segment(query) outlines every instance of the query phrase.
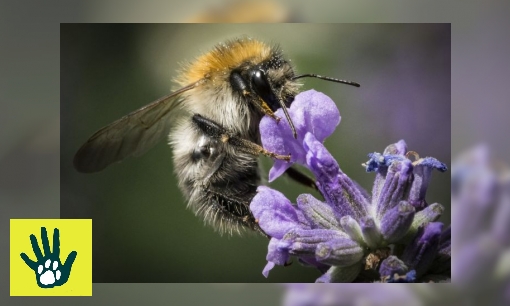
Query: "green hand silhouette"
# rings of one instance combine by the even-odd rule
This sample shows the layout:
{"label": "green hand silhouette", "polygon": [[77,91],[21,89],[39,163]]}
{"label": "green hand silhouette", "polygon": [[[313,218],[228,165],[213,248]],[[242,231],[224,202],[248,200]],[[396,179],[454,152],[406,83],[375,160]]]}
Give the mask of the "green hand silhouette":
{"label": "green hand silhouette", "polygon": [[31,261],[25,253],[21,253],[20,256],[24,261],[35,273],[38,286],[42,288],[51,288],[65,284],[69,278],[72,266],[78,253],[75,251],[70,252],[63,266],[59,258],[60,252],[59,230],[55,227],[53,235],[53,252],[51,252],[48,239],[47,232],[45,227],[41,227],[41,237],[44,254],[44,256],[40,249],[35,235],[30,235],[30,237],[32,248],[37,259],[37,261]]}

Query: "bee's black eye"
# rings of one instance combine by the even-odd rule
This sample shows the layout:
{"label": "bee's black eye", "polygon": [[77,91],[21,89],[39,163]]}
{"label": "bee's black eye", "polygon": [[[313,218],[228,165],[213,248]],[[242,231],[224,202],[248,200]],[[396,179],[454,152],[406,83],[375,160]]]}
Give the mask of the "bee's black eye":
{"label": "bee's black eye", "polygon": [[273,99],[273,94],[266,75],[264,71],[260,69],[258,69],[253,72],[251,77],[252,87],[255,91],[262,99],[268,103],[270,103],[274,98]]}

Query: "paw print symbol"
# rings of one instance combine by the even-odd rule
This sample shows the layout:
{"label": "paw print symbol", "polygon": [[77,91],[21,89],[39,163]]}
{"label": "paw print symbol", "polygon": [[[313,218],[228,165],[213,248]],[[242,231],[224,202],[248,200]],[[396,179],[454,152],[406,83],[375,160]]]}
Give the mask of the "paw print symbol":
{"label": "paw print symbol", "polygon": [[30,235],[31,244],[35,255],[36,255],[37,261],[31,261],[25,253],[21,253],[20,256],[24,261],[35,273],[38,286],[42,288],[51,288],[65,284],[69,278],[72,266],[77,255],[77,251],[72,251],[68,256],[64,264],[62,265],[59,257],[60,255],[60,249],[59,230],[55,227],[53,235],[53,252],[50,251],[49,243],[46,228],[41,226],[41,237],[44,254],[44,256],[40,249],[35,235]]}
{"label": "paw print symbol", "polygon": [[59,267],[59,262],[57,261],[53,261],[53,263],[51,259],[49,259],[44,263],[44,267],[41,263],[37,268],[37,272],[40,276],[39,277],[39,281],[44,285],[50,285],[55,284],[56,281],[59,281],[62,275],[60,270],[58,269]]}

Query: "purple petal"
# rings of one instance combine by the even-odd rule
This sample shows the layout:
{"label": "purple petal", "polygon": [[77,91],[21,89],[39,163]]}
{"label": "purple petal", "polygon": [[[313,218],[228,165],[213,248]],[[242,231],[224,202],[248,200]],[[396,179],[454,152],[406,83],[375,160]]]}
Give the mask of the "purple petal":
{"label": "purple petal", "polygon": [[[266,150],[283,155],[291,154],[291,158],[290,162],[279,160],[274,160],[274,164],[269,173],[269,182],[273,181],[281,175],[296,162],[304,163],[305,157],[305,152],[302,146],[302,136],[300,140],[298,131],[298,139],[295,139],[288,123],[284,117],[278,122],[272,118],[264,115],[259,125],[262,145]],[[282,116],[276,112],[280,117]]]}
{"label": "purple petal", "polygon": [[389,210],[384,216],[381,221],[381,232],[384,239],[388,242],[392,243],[397,241],[405,235],[408,231],[413,221],[415,213],[414,207],[406,201],[402,201],[395,207]]}
{"label": "purple petal", "polygon": [[[308,90],[297,95],[289,110],[294,124],[298,132],[302,132],[301,138],[308,132],[312,132],[319,141],[324,141],[324,139],[331,135],[340,122],[341,117],[338,109],[336,105],[329,97],[322,93],[314,90]],[[278,116],[283,117],[283,113],[280,108]]]}
{"label": "purple petal", "polygon": [[264,268],[262,274],[267,278],[269,274],[270,270],[274,269],[275,263],[271,262],[268,262]]}
{"label": "purple petal", "polygon": [[342,216],[349,215],[358,220],[367,214],[366,208],[369,204],[364,194],[364,191],[340,170],[337,163],[327,150],[312,134],[308,133],[305,137],[304,146],[308,151],[306,157],[308,166],[317,178],[317,184],[327,203],[333,207],[337,216]]}
{"label": "purple petal", "polygon": [[291,155],[291,162],[288,162],[280,160],[275,160],[273,165],[269,172],[268,178],[268,182],[272,182],[273,181],[283,174],[287,169],[291,167],[293,162],[295,162],[296,153],[295,155]]}
{"label": "purple petal", "polygon": [[302,228],[312,228],[312,225],[310,221],[305,215],[303,211],[295,206],[293,206],[297,209],[295,211],[298,217],[299,222]]}
{"label": "purple petal", "polygon": [[425,158],[421,159],[414,163],[413,176],[413,183],[412,183],[408,201],[419,210],[424,209],[427,205],[425,198],[426,192],[430,181],[431,175],[433,169],[437,169],[442,172],[446,171],[447,169],[446,165],[434,158],[430,157]]}
{"label": "purple petal", "polygon": [[267,116],[263,117],[260,123],[260,129],[262,144],[264,148],[270,151],[284,155],[291,153],[291,162],[277,161],[270,171],[269,181],[274,180],[295,162],[305,164],[306,152],[302,145],[304,137],[307,132],[313,133],[318,140],[322,141],[333,132],[340,121],[340,114],[335,104],[330,98],[323,94],[314,90],[310,90],[298,94],[288,110],[289,114],[296,129],[298,136],[296,140],[281,108],[274,113],[282,119],[279,122]]}
{"label": "purple petal", "polygon": [[281,239],[287,232],[293,228],[300,226],[299,219],[294,207],[291,203],[282,193],[264,186],[259,186],[257,192],[250,205],[251,210],[258,223],[265,233],[272,237]]}
{"label": "purple petal", "polygon": [[424,157],[426,158],[422,158],[416,162],[416,165],[422,165],[428,168],[432,169],[436,169],[440,171],[440,172],[444,172],[448,170],[447,166],[446,165],[435,158],[431,157]]}
{"label": "purple petal", "polygon": [[267,278],[270,270],[276,265],[283,265],[287,262],[289,258],[289,254],[286,250],[282,250],[278,248],[278,244],[280,243],[279,239],[271,238],[271,239],[268,246],[268,252],[266,256],[266,259],[268,262],[263,270],[263,275]]}
{"label": "purple petal", "polygon": [[306,133],[303,143],[303,148],[307,151],[306,156],[306,164],[312,171],[316,177],[319,182],[323,184],[336,182],[338,176],[340,172],[339,165],[333,157],[320,141],[318,141],[314,135],[310,133]]}
{"label": "purple petal", "polygon": [[269,173],[269,182],[271,182],[282,174],[299,159],[304,160],[304,152],[302,148],[301,142],[297,141],[294,139],[288,123],[283,119],[278,123],[274,119],[264,115],[259,125],[261,136],[262,145],[266,150],[284,155],[291,154],[291,161],[289,162],[278,160],[274,160],[274,164]]}

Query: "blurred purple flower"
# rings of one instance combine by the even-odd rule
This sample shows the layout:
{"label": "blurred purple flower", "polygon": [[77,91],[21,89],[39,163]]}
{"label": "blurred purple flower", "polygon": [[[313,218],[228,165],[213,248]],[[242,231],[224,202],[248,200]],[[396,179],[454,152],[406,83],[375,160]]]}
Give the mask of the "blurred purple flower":
{"label": "blurred purple flower", "polygon": [[[368,160],[364,165],[367,172],[377,172],[371,197],[344,173],[322,143],[334,130],[340,121],[340,114],[334,102],[322,93],[311,90],[298,95],[290,108],[289,113],[298,133],[298,139],[293,138],[287,121],[283,120],[279,123],[270,118],[263,118],[260,125],[262,143],[265,149],[281,154],[292,154],[291,163],[276,161],[270,172],[270,182],[281,175],[294,163],[298,163],[310,169],[316,178],[316,185],[324,197],[325,203],[308,194],[301,194],[295,206],[279,192],[267,187],[260,187],[250,207],[261,228],[271,237],[267,257],[268,263],[262,273],[267,277],[270,270],[276,265],[284,265],[291,256],[296,256],[303,262],[316,267],[324,273],[316,282],[387,281],[410,282],[425,276],[436,260],[442,244],[442,224],[435,222],[444,208],[439,204],[428,205],[425,196],[432,170],[446,171],[446,165],[431,157],[419,158],[417,153],[407,151],[407,146],[403,140],[387,147],[383,153],[371,153]],[[403,275],[378,275],[379,263],[390,255],[401,257],[406,267]],[[366,270],[376,271],[377,277],[366,277]],[[445,271],[444,278],[449,278],[449,271]],[[275,113],[283,118],[282,110]]]}
{"label": "blurred purple flower", "polygon": [[452,224],[451,233],[454,237],[452,244],[456,257],[451,268],[452,277],[461,294],[457,297],[460,303],[506,305],[510,302],[510,294],[502,288],[510,288],[510,169],[507,164],[492,158],[488,146],[480,145],[458,156],[452,166]]}
{"label": "blurred purple flower", "polygon": [[321,306],[344,305],[363,305],[382,306],[386,305],[399,306],[419,306],[423,304],[408,286],[388,286],[384,284],[372,284],[368,288],[366,284],[343,284],[340,286],[337,284],[322,284],[319,286],[315,284],[286,284],[286,290],[282,305],[285,306]]}

